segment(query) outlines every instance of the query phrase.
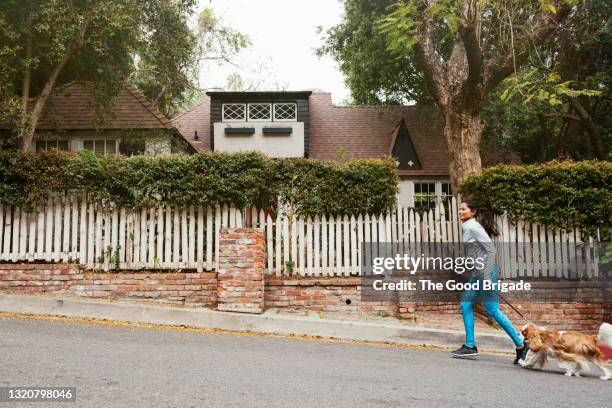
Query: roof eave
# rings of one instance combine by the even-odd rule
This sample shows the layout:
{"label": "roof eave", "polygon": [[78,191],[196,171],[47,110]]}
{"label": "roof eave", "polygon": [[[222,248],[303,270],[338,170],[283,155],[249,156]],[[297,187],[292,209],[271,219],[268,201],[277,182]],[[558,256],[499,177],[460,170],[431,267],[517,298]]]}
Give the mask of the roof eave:
{"label": "roof eave", "polygon": [[227,98],[237,97],[268,96],[285,96],[290,97],[294,96],[299,97],[307,97],[311,95],[313,91],[250,91],[246,92],[224,91],[210,91],[205,93],[210,97],[229,97]]}

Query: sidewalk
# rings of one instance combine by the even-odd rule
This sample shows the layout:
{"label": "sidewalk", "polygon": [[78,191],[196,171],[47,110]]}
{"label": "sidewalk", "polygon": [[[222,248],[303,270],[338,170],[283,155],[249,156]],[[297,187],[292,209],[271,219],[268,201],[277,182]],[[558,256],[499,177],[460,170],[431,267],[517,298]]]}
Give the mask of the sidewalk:
{"label": "sidewalk", "polygon": [[[460,320],[455,316],[434,316],[430,319],[424,318],[415,322],[399,320],[391,317],[370,317],[320,313],[282,313],[278,310],[269,310],[261,315],[218,311],[208,309],[177,306],[167,306],[143,302],[90,300],[68,295],[55,295],[49,296],[0,294],[0,311],[21,314],[34,314],[99,319],[138,323],[184,326],[199,328],[254,332],[280,335],[311,336],[349,340],[456,348],[464,342],[464,335]],[[477,340],[479,349],[500,352],[513,352],[512,342],[503,332],[479,323],[477,327]]]}

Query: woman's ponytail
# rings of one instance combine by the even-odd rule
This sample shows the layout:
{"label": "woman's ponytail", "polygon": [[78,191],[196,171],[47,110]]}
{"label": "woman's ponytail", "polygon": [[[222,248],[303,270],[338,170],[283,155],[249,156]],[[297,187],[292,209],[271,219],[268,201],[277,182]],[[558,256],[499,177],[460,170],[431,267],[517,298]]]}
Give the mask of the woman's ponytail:
{"label": "woman's ponytail", "polygon": [[486,208],[481,206],[475,201],[468,199],[461,201],[466,204],[468,208],[475,212],[475,216],[476,220],[480,223],[485,230],[491,239],[492,238],[499,236],[499,231],[494,219],[492,212]]}

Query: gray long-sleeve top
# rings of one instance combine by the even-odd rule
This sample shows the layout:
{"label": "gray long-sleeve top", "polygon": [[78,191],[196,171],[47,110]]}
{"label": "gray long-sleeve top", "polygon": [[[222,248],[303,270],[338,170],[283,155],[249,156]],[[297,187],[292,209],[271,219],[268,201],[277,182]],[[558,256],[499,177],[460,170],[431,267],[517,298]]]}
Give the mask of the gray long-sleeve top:
{"label": "gray long-sleeve top", "polygon": [[463,241],[466,246],[467,256],[475,260],[479,257],[483,259],[484,267],[481,271],[475,268],[473,273],[487,280],[491,280],[491,273],[495,263],[496,249],[492,241],[481,224],[473,218],[462,223],[463,235]]}

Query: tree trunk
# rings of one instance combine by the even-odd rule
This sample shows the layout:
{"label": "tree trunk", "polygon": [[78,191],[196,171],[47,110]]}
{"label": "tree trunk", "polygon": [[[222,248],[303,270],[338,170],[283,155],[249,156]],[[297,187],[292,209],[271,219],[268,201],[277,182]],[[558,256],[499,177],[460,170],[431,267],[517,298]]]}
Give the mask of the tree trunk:
{"label": "tree trunk", "polygon": [[464,180],[471,174],[478,173],[481,169],[481,159],[479,149],[481,137],[483,132],[484,126],[479,113],[470,112],[460,109],[448,107],[445,113],[445,122],[444,133],[447,144],[449,157],[449,168],[452,190],[455,193],[459,191],[459,187]]}
{"label": "tree trunk", "polygon": [[[83,23],[80,29],[76,39],[72,46],[67,50],[62,58],[53,68],[43,88],[41,93],[38,97],[30,115],[30,120],[28,124],[21,129],[21,151],[25,153],[30,152],[37,123],[42,113],[48,98],[53,90],[59,74],[77,50],[83,46],[85,33],[90,21],[90,17],[87,17]],[[23,117],[27,117],[28,112],[22,112]]]}
{"label": "tree trunk", "polygon": [[70,57],[67,53],[62,60],[53,70],[50,76],[47,80],[40,95],[38,97],[30,115],[30,120],[27,125],[25,119],[29,113],[25,112],[21,112],[24,118],[23,122],[25,125],[22,129],[21,140],[21,150],[24,154],[30,152],[37,123],[44,109],[46,102],[52,91],[60,71],[61,71]]}
{"label": "tree trunk", "polygon": [[28,114],[28,105],[30,94],[31,78],[32,39],[31,29],[32,21],[32,16],[30,12],[30,2],[25,3],[25,8],[27,15],[25,25],[26,23],[27,31],[25,45],[25,52],[24,59],[25,63],[22,84],[22,88],[21,109],[19,127],[20,129],[24,129],[28,124],[29,115]]}
{"label": "tree trunk", "polygon": [[[22,83],[22,113],[27,113],[28,103],[31,81],[31,73],[32,43],[31,30],[32,18],[30,13],[26,19],[26,23],[28,27],[25,50],[25,54],[24,59],[25,60],[24,75]],[[25,118],[28,116],[24,115],[21,117]]]}
{"label": "tree trunk", "polygon": [[604,160],[604,156],[603,151],[600,140],[600,133],[599,128],[597,124],[589,113],[579,101],[575,98],[568,98],[572,107],[576,112],[581,120],[581,124],[586,128],[593,151],[595,157],[599,160]]}
{"label": "tree trunk", "polygon": [[153,105],[155,105],[157,108],[161,98],[163,97],[167,90],[167,86],[165,85],[163,85],[159,93],[155,99],[154,98]]}

